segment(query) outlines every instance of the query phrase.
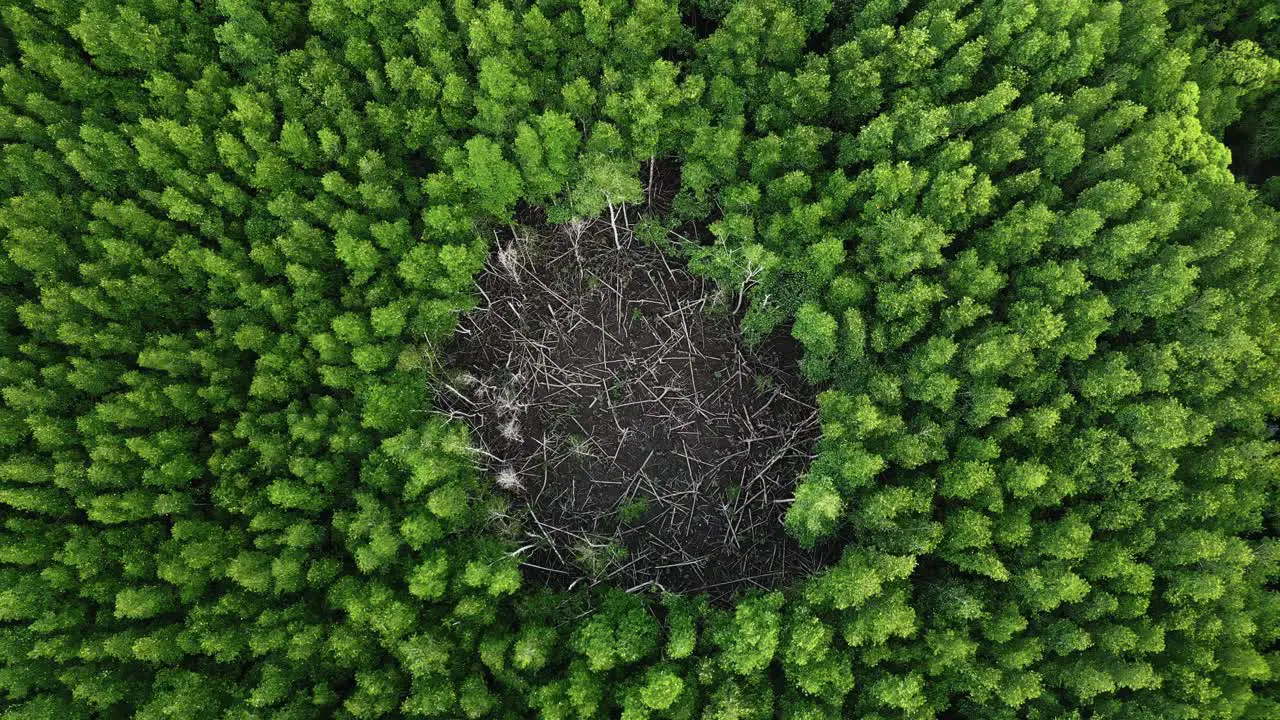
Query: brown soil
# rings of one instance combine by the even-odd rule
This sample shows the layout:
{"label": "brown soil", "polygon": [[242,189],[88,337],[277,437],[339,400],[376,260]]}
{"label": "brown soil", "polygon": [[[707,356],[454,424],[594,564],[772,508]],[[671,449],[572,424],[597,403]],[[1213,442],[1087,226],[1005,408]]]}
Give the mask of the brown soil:
{"label": "brown soil", "polygon": [[524,227],[498,236],[498,246],[478,281],[482,305],[465,317],[447,362],[456,371],[437,388],[441,409],[468,422],[483,445],[486,469],[513,501],[511,512],[528,578],[562,588],[607,583],[628,589],[651,588],[725,597],[741,589],[773,587],[825,563],[824,551],[803,551],[785,533],[781,520],[818,433],[813,392],[798,376],[795,344],[784,335],[751,349],[742,344],[732,312],[738,298],[724,298],[665,251],[642,242],[631,233],[627,209],[617,208],[613,217],[565,226]]}

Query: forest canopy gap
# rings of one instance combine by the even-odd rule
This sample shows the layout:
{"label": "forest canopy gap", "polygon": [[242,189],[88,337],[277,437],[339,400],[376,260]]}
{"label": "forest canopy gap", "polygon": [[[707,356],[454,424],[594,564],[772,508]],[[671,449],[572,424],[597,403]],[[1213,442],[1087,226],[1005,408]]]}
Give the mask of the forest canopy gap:
{"label": "forest canopy gap", "polygon": [[818,434],[816,398],[797,370],[798,347],[783,335],[749,347],[739,336],[732,298],[686,270],[682,260],[637,237],[624,206],[601,218],[495,232],[495,249],[477,281],[480,304],[464,318],[436,388],[438,405],[453,418],[467,421],[476,433],[483,465],[512,500],[510,508],[494,512],[517,544],[527,572],[557,587],[604,584],[630,589],[703,592],[722,597],[741,589],[773,587],[820,566],[821,551],[804,550],[788,537],[781,520]]}

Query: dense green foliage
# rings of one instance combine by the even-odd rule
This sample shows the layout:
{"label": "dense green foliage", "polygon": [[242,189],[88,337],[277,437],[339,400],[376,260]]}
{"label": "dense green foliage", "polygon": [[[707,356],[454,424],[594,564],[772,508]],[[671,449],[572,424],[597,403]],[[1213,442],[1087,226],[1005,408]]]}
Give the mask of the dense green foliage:
{"label": "dense green foliage", "polygon": [[[468,0],[18,0],[0,9],[0,646],[0,718],[602,717],[647,718],[1272,718],[1280,716],[1280,547],[1276,540],[1280,458],[1271,428],[1280,407],[1280,219],[1232,170],[1224,136],[1241,132],[1255,183],[1277,150],[1275,3],[1142,0],[702,0],[479,2]],[[485,521],[497,498],[474,470],[467,430],[428,413],[424,375],[452,331],[493,233],[524,201],[563,221],[642,199],[651,157],[676,159],[682,172],[669,223],[704,222],[716,239],[690,254],[690,266],[751,299],[743,330],[753,338],[783,328],[805,345],[804,372],[823,387],[821,446],[786,519],[799,542],[835,538],[845,552],[827,572],[719,609],[696,597],[542,592],[523,585],[511,542]]]}

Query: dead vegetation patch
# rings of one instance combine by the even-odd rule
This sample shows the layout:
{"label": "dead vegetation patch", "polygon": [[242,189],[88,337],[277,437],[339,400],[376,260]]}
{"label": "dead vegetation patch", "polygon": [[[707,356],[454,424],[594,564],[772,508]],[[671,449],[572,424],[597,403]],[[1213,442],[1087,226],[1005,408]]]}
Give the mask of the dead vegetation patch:
{"label": "dead vegetation patch", "polygon": [[505,522],[516,533],[527,574],[562,589],[604,582],[634,590],[646,588],[727,596],[740,589],[773,587],[825,563],[820,553],[802,550],[786,534],[781,522],[798,476],[805,471],[818,431],[814,395],[797,374],[794,344],[785,336],[748,348],[739,337],[733,301],[715,297],[715,289],[655,245],[638,240],[622,207],[603,219],[557,226],[522,227],[495,235],[496,247],[477,282],[481,303],[463,319],[446,363],[452,369],[436,387],[438,407],[474,428],[484,468],[512,501]]}

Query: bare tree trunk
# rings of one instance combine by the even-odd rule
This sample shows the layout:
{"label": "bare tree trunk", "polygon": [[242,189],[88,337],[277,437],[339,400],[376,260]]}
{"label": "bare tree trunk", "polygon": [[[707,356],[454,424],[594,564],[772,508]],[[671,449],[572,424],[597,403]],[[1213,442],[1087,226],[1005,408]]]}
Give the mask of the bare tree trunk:
{"label": "bare tree trunk", "polygon": [[648,183],[646,187],[646,205],[651,207],[653,195],[652,191],[654,174],[655,157],[652,154],[649,161],[649,172]]}
{"label": "bare tree trunk", "polygon": [[615,247],[619,250],[621,250],[621,244],[617,227],[615,211],[614,207],[609,199],[606,199],[610,215],[610,222],[615,242]]}

